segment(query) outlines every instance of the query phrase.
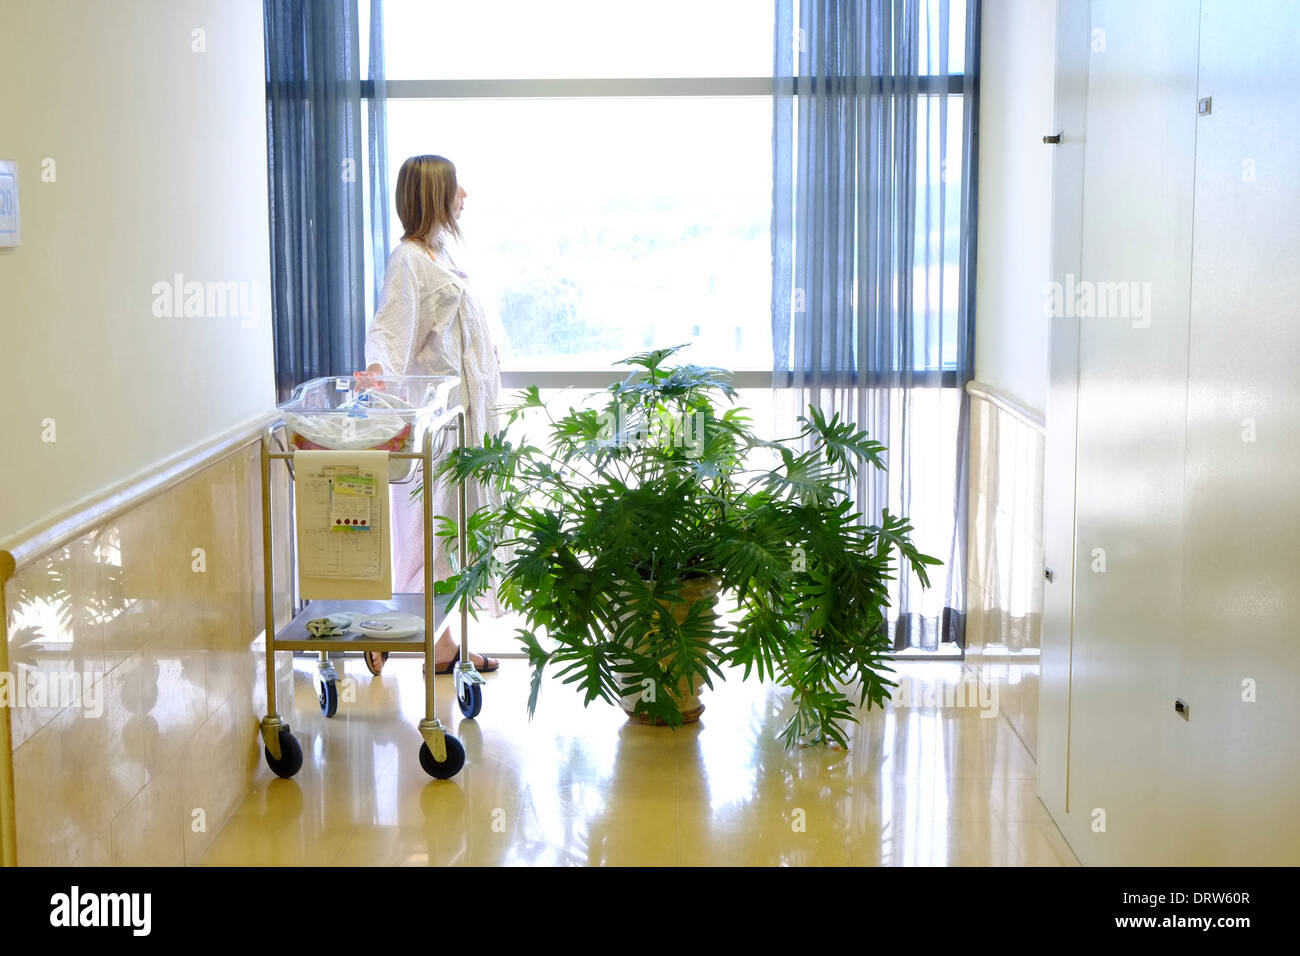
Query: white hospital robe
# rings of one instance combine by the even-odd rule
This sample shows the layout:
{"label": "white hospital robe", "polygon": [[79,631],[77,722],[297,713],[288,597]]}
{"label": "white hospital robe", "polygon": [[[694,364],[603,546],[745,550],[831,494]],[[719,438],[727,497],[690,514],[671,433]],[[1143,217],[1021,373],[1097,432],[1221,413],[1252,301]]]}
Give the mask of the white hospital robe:
{"label": "white hospital robe", "polygon": [[[462,383],[450,399],[466,407],[466,444],[481,444],[484,434],[495,434],[499,427],[496,411],[500,388],[499,364],[487,319],[464,274],[431,258],[422,244],[405,240],[391,253],[386,268],[380,303],[367,335],[365,353],[367,366],[378,364],[387,375],[456,375]],[[392,485],[393,586],[398,593],[423,592],[425,579],[421,499],[410,497],[414,484]],[[433,488],[434,513],[455,520],[456,492],[439,484]],[[434,580],[441,579],[452,573],[443,538],[435,542]],[[467,489],[468,515],[488,503],[483,487],[471,482]],[[494,594],[482,603],[492,613],[500,613]]]}

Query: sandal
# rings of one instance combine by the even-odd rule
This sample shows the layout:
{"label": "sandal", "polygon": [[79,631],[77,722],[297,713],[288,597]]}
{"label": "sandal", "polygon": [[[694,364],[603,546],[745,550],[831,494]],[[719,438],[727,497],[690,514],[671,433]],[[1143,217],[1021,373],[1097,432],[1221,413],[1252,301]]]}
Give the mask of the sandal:
{"label": "sandal", "polygon": [[[459,649],[458,647],[457,655],[445,664],[435,666],[435,674],[444,675],[453,673],[455,667],[460,660]],[[480,655],[483,659],[483,666],[476,668],[479,673],[486,673],[494,671],[498,669],[500,665],[500,661],[485,655]]]}

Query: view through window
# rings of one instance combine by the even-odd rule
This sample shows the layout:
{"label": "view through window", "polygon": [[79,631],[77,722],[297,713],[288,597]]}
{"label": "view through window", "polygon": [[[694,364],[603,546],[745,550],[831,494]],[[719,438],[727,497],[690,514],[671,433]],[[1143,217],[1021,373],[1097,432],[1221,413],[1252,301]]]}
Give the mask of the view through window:
{"label": "view through window", "polygon": [[[505,370],[601,370],[634,351],[689,342],[686,359],[736,369],[771,370],[770,267],[773,3],[769,0],[672,0],[649,5],[570,0],[476,4],[389,0],[384,4],[390,188],[405,157],[435,152],[451,159],[468,194],[461,223],[466,242],[452,252],[499,326]],[[574,80],[551,96],[545,82]],[[402,231],[394,215],[392,242]]]}

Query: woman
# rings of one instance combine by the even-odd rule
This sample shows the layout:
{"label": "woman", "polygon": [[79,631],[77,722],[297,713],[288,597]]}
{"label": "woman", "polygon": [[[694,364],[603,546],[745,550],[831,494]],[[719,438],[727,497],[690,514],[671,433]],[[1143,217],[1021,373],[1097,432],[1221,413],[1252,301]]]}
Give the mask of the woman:
{"label": "woman", "polygon": [[[462,238],[458,224],[467,194],[458,184],[453,164],[441,156],[425,155],[408,158],[401,167],[396,182],[396,209],[404,230],[401,242],[388,259],[379,305],[366,338],[367,371],[356,375],[364,382],[377,375],[455,375],[462,383],[452,399],[466,407],[466,441],[478,441],[498,429],[495,412],[500,388],[499,362],[483,310],[447,250],[448,240]],[[398,593],[423,592],[425,577],[423,554],[423,502],[410,496],[410,485],[392,488],[393,589]],[[451,640],[449,624],[439,637],[435,649],[436,670],[447,673],[459,656],[459,647]],[[425,485],[425,494],[433,494],[434,515],[455,515],[455,495],[440,483]],[[443,579],[451,573],[444,538],[435,542],[433,579]],[[472,483],[466,488],[468,514],[487,503],[484,489]],[[500,662],[474,653],[471,659],[479,671],[495,670]],[[383,668],[382,654],[367,652],[367,665],[375,675]]]}

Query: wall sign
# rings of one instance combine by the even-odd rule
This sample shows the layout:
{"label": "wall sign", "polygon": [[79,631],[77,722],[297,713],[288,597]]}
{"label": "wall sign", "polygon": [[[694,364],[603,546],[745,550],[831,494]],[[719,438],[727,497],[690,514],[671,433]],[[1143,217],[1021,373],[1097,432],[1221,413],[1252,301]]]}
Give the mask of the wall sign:
{"label": "wall sign", "polygon": [[0,247],[19,246],[20,239],[19,198],[17,172],[17,162],[10,160],[0,160]]}

